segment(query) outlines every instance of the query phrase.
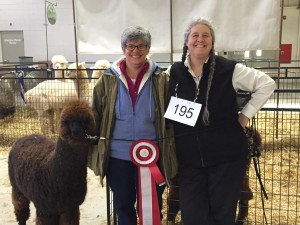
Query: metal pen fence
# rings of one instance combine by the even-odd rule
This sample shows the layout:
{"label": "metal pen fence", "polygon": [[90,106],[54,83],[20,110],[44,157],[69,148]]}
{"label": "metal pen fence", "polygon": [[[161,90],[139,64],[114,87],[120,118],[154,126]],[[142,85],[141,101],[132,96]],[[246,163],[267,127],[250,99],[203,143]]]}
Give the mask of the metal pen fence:
{"label": "metal pen fence", "polygon": [[[299,145],[300,141],[300,67],[288,68],[277,68],[267,67],[265,68],[258,68],[271,76],[277,82],[277,89],[265,105],[263,109],[258,112],[256,116],[256,125],[258,130],[262,137],[261,157],[258,157],[262,182],[269,198],[265,200],[261,193],[261,187],[257,178],[253,162],[250,164],[249,175],[249,186],[253,195],[253,199],[249,200],[248,215],[244,221],[240,221],[240,224],[276,224],[280,225],[295,224],[300,224],[300,175],[299,173],[300,161]],[[0,68],[0,151],[8,151],[14,141],[21,136],[36,133],[41,133],[42,118],[53,116],[51,120],[54,128],[54,132],[48,135],[52,138],[57,138],[55,110],[50,108],[45,108],[47,112],[42,113],[37,111],[25,103],[21,96],[22,90],[18,76],[18,71],[22,70],[25,76],[24,80],[25,90],[28,90],[25,85],[35,85],[46,80],[54,80],[53,70],[37,68],[21,68],[17,67],[9,68]],[[166,188],[164,195],[163,224],[181,224],[180,212],[172,212],[168,205],[173,204],[173,206],[179,203],[177,198],[171,198],[170,193],[170,188]],[[117,220],[113,207],[113,199],[109,187],[107,187],[107,224],[117,224]],[[82,88],[81,84],[81,80],[85,80],[91,83],[91,76],[92,70],[88,70],[89,77],[79,79],[77,88]],[[38,72],[43,77],[25,77],[32,72],[33,71]],[[46,103],[43,102],[40,105],[42,109]],[[170,215],[173,213],[174,219]],[[64,82],[64,78],[60,81]],[[52,93],[50,89],[48,93]]]}

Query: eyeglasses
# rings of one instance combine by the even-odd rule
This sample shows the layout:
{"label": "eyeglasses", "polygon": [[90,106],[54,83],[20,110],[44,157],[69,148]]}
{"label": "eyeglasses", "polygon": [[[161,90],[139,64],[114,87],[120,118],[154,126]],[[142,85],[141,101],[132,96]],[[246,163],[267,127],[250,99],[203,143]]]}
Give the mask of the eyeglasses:
{"label": "eyeglasses", "polygon": [[138,45],[134,45],[128,44],[130,45],[126,45],[126,50],[132,51],[136,48],[141,51],[142,51],[146,50],[147,46],[148,45],[142,45],[144,44]]}

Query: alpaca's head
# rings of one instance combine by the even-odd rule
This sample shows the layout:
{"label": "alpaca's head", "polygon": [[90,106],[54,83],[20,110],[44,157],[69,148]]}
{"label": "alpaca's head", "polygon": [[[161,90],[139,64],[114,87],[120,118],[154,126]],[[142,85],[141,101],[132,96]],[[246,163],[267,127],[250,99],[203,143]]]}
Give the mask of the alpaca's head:
{"label": "alpaca's head", "polygon": [[104,72],[104,71],[110,67],[110,62],[108,60],[102,59],[100,60],[98,60],[93,67],[90,68],[93,69],[92,76],[92,78],[100,78]]}
{"label": "alpaca's head", "polygon": [[94,66],[91,68],[96,69],[108,69],[110,66],[110,62],[108,60],[104,59],[99,59],[101,60],[96,61]]}
{"label": "alpaca's head", "polygon": [[246,127],[246,136],[248,140],[248,146],[251,156],[254,156],[259,157],[261,153],[262,139],[260,134],[255,128],[249,127],[251,128]]}
{"label": "alpaca's head", "polygon": [[52,64],[52,68],[57,70],[58,69],[67,69],[67,63],[63,63],[57,62]]}
{"label": "alpaca's head", "polygon": [[56,55],[54,56],[53,56],[51,60],[52,64],[52,68],[54,69],[55,73],[55,78],[63,78],[63,70],[67,69],[68,63],[68,62],[64,56],[60,55]]}
{"label": "alpaca's head", "polygon": [[75,101],[66,104],[63,109],[61,114],[60,123],[60,131],[59,133],[61,138],[71,144],[81,143],[84,142],[88,142],[87,135],[95,135],[95,120],[94,115],[92,110],[89,106],[87,102],[81,101]]}
{"label": "alpaca's head", "polygon": [[260,133],[255,129],[251,127],[249,128],[250,127],[246,127],[246,134],[247,138],[252,138],[253,144],[259,148],[262,146],[262,139]]}
{"label": "alpaca's head", "polygon": [[52,68],[55,69],[66,69],[68,64],[68,62],[64,56],[62,55],[56,55],[54,56],[53,56],[51,60],[52,64]]}
{"label": "alpaca's head", "polygon": [[88,75],[86,70],[85,63],[83,62],[79,63],[73,63],[69,65],[66,73],[66,77],[71,79],[82,78],[88,78]]}

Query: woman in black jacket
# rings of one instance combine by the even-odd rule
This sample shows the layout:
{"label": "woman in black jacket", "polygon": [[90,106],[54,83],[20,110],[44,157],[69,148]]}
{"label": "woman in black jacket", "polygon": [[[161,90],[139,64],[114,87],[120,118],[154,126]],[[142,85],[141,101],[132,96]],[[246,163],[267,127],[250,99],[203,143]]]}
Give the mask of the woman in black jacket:
{"label": "woman in black jacket", "polygon": [[[235,216],[238,198],[248,155],[247,144],[244,129],[248,122],[264,104],[274,91],[275,83],[269,76],[262,72],[225,58],[214,55],[215,34],[211,24],[207,20],[200,18],[191,22],[185,31],[182,61],[174,63],[170,70],[170,91],[171,101],[168,109],[169,119],[173,120],[177,156],[179,163],[180,204],[182,213],[182,217],[184,225],[234,225]],[[237,90],[252,91],[251,99],[240,112],[236,100]]]}

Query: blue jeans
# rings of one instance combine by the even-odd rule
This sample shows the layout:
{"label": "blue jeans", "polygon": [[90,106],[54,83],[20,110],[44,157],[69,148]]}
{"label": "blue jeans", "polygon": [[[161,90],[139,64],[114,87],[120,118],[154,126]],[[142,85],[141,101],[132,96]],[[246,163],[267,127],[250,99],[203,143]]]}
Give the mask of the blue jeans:
{"label": "blue jeans", "polygon": [[[137,212],[135,207],[135,203],[137,199],[138,193],[138,167],[131,162],[132,161],[117,159],[111,157],[109,161],[107,173],[106,175],[108,183],[113,193],[113,200],[115,209],[117,213],[118,219],[118,225],[137,225]],[[158,199],[160,210],[162,209],[162,196],[165,186],[156,186],[157,189]]]}

